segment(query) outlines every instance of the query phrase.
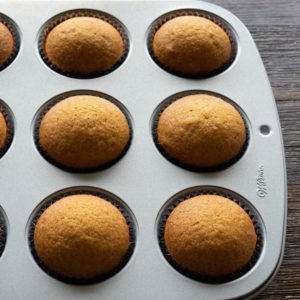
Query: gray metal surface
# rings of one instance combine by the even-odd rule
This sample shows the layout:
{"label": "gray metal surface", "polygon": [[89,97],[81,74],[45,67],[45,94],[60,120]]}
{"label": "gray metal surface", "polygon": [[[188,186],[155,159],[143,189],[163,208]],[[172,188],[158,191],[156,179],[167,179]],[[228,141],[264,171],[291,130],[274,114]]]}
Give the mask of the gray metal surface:
{"label": "gray metal surface", "polygon": [[[57,2],[49,1],[0,1],[0,11],[16,22],[21,32],[21,49],[15,61],[0,73],[0,97],[13,111],[15,118],[15,136],[10,149],[0,160],[0,180],[1,186],[0,205],[6,213],[8,224],[7,246],[0,260],[0,299],[199,299],[226,299],[251,297],[266,285],[280,266],[284,245],[287,201],[284,153],[279,121],[272,91],[262,62],[250,34],[241,22],[229,12],[212,4],[199,1],[126,2],[74,1]],[[137,243],[134,254],[124,269],[113,277],[101,283],[87,286],[77,286],[65,284],[50,277],[37,266],[29,251],[27,239],[28,220],[37,205],[50,194],[70,186],[93,186],[110,191],[126,202],[133,212],[138,222]],[[156,233],[156,218],[161,208],[168,199],[183,189],[202,185],[224,187],[243,196],[255,207],[264,223],[265,244],[260,259],[253,269],[239,279],[223,284],[208,284],[197,282],[185,277],[172,268],[160,253]],[[34,144],[32,123],[37,110],[49,99],[61,93],[82,89],[96,90],[110,95],[123,103],[130,112],[133,120],[133,140],[129,151],[117,164],[103,171],[87,174],[68,173],[53,166],[41,157]],[[247,151],[239,161],[223,171],[208,173],[195,173],[179,168],[168,161],[159,153],[152,140],[150,119],[157,105],[172,94],[191,89],[217,92],[235,101],[246,114],[250,125],[250,139]],[[100,78],[90,79],[75,79],[62,76],[49,69],[42,61],[37,50],[38,33],[43,23],[58,13],[75,8],[88,8],[102,10],[118,18],[128,28],[131,44],[129,56],[117,70]],[[229,22],[236,32],[238,43],[238,56],[229,69],[214,78],[194,80],[177,77],[164,71],[155,64],[148,53],[146,45],[147,30],[155,19],[166,12],[181,8],[197,8],[213,12]],[[262,135],[259,129],[261,125],[268,125],[271,129],[270,135]],[[261,181],[267,186],[266,194],[260,191]]]}

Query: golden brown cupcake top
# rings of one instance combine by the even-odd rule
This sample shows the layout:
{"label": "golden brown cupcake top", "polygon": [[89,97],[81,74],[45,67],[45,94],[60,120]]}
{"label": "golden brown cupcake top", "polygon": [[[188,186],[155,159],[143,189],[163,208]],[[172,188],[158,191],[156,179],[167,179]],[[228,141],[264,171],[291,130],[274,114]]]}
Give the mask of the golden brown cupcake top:
{"label": "golden brown cupcake top", "polygon": [[164,235],[165,242],[168,251],[173,259],[182,267],[198,275],[216,277],[232,274],[250,261],[256,247],[257,238],[253,224],[248,214],[236,203],[224,197],[215,195],[202,195],[191,198],[180,203],[171,213],[167,220]]}
{"label": "golden brown cupcake top", "polygon": [[92,278],[110,271],[117,267],[125,255],[129,246],[129,229],[125,219],[121,212],[112,204],[107,201],[95,196],[89,195],[75,195],[68,196],[56,202],[46,209],[38,220],[34,230],[34,245],[37,255],[48,268],[65,277],[81,279],[86,278]]}
{"label": "golden brown cupcake top", "polygon": [[9,29],[0,21],[0,67],[9,59],[12,54],[14,46],[14,40],[12,35]]}
{"label": "golden brown cupcake top", "polygon": [[245,142],[246,138],[246,132],[244,123],[242,118],[236,109],[228,103],[216,97],[204,94],[198,94],[183,97],[177,100],[168,106],[162,113],[159,119],[157,131],[159,143],[168,154],[179,162],[192,166],[201,168],[214,167],[218,166],[232,159],[237,156]]}
{"label": "golden brown cupcake top", "polygon": [[3,115],[0,110],[0,148],[3,148],[5,146],[5,142],[7,137],[7,125],[5,119]]}
{"label": "golden brown cupcake top", "polygon": [[50,109],[42,118],[39,130],[39,142],[45,152],[54,160],[65,166],[73,168],[94,168],[99,167],[119,157],[122,152],[128,143],[130,135],[129,125],[125,116],[118,107],[109,101],[95,96],[79,95],[81,96],[73,96],[59,102]]}
{"label": "golden brown cupcake top", "polygon": [[88,74],[107,70],[117,63],[123,54],[124,46],[123,40],[118,30],[113,26],[107,22],[94,17],[73,17],[59,24],[52,29],[46,38],[45,47],[45,51],[48,58],[55,66],[64,71],[76,73]]}
{"label": "golden brown cupcake top", "polygon": [[206,73],[214,71],[224,65],[230,59],[232,49],[230,40],[226,32],[219,26],[213,22],[203,17],[195,16],[180,16],[168,21],[160,27],[154,36],[153,45],[153,50],[155,55],[162,64],[174,71],[189,74]]}

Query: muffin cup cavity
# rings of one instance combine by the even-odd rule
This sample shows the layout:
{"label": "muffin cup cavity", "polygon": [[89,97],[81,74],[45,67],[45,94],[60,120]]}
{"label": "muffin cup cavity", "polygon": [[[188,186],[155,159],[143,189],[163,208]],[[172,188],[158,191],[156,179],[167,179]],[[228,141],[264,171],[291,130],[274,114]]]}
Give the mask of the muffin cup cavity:
{"label": "muffin cup cavity", "polygon": [[1,207],[0,208],[0,257],[1,257],[3,252],[5,248],[7,236],[7,224],[5,215]]}
{"label": "muffin cup cavity", "polygon": [[[78,90],[64,93],[54,97],[47,102],[40,108],[35,117],[33,123],[33,134],[34,142],[39,152],[42,156],[46,160],[53,165],[61,169],[69,172],[82,173],[86,173],[100,171],[110,167],[119,161],[127,152],[131,144],[132,139],[133,135],[133,129],[131,117],[127,110],[119,101],[112,97],[106,94],[100,92],[85,90]],[[129,139],[126,145],[119,156],[112,160],[98,167],[92,168],[74,168],[66,166],[58,162],[48,155],[41,145],[39,141],[39,130],[41,122],[43,117],[54,105],[63,100],[69,97],[83,95],[96,96],[104,99],[109,101],[115,105],[119,108],[126,118],[129,128]]]}
{"label": "muffin cup cavity", "polygon": [[[237,39],[235,34],[229,23],[220,17],[210,12],[196,9],[182,9],[170,12],[169,12],[161,16],[153,22],[148,31],[147,43],[147,47],[150,55],[157,65],[166,71],[174,75],[181,77],[193,79],[202,79],[212,77],[218,75],[224,71],[232,64],[236,57],[238,48]],[[221,27],[225,32],[229,38],[232,47],[231,56],[229,60],[219,68],[211,72],[192,74],[181,72],[176,71],[167,66],[161,62],[155,54],[153,50],[153,42],[155,34],[159,29],[163,25],[170,20],[182,16],[197,16],[205,18],[213,22],[217,25]]]}
{"label": "muffin cup cavity", "polygon": [[[205,186],[203,187],[197,187],[188,189],[180,192],[167,201],[161,210],[157,219],[157,236],[160,249],[164,257],[173,268],[183,275],[191,279],[201,282],[215,284],[229,282],[241,277],[253,268],[259,259],[260,255],[261,255],[264,243],[264,235],[263,224],[260,217],[254,208],[249,202],[239,195],[231,191],[222,188],[209,186]],[[216,195],[225,197],[233,201],[243,208],[245,212],[249,215],[253,223],[257,237],[257,241],[255,250],[251,259],[247,264],[235,272],[229,275],[217,277],[201,276],[183,268],[173,260],[166,247],[164,239],[164,232],[167,219],[176,206],[183,201],[200,195]]]}
{"label": "muffin cup cavity", "polygon": [[0,65],[0,71],[1,71],[7,67],[13,62],[17,55],[19,51],[20,47],[20,36],[19,31],[16,24],[8,17],[0,13],[0,23],[4,24],[9,30],[13,38],[13,48],[12,52],[10,56],[6,61],[1,64]]}
{"label": "muffin cup cavity", "polygon": [[2,114],[6,122],[7,130],[6,141],[5,139],[4,147],[0,148],[0,159],[7,152],[11,145],[13,140],[15,126],[14,125],[14,120],[13,115],[11,111],[7,105],[2,101],[0,99],[0,111]]}
{"label": "muffin cup cavity", "polygon": [[[210,172],[219,171],[227,168],[235,163],[243,156],[246,151],[249,144],[250,134],[250,130],[247,117],[240,107],[231,100],[226,97],[216,93],[208,91],[196,90],[191,90],[178,93],[171,96],[164,100],[155,110],[152,116],[151,123],[151,127],[152,137],[156,147],[163,156],[168,160],[174,164],[182,168],[186,169],[190,171],[199,172]],[[169,155],[162,146],[159,141],[157,131],[159,119],[164,110],[171,104],[177,100],[183,97],[191,95],[196,95],[198,94],[204,94],[217,97],[225,101],[233,106],[239,113],[243,120],[246,132],[246,140],[241,149],[239,153],[235,157],[228,161],[224,163],[217,166],[211,167],[207,167],[203,168],[194,166],[187,164],[181,162]]]}
{"label": "muffin cup cavity", "polygon": [[[89,187],[74,187],[72,188],[65,189],[51,195],[44,200],[42,202],[34,211],[29,221],[28,232],[28,242],[30,251],[35,261],[41,269],[54,278],[66,283],[78,285],[87,285],[101,282],[113,276],[122,270],[126,265],[130,259],[135,249],[137,230],[135,217],[131,211],[125,203],[112,193],[97,188]],[[34,242],[34,232],[37,221],[45,210],[55,202],[65,197],[79,194],[85,194],[99,197],[109,202],[119,209],[126,221],[129,228],[130,242],[128,250],[118,266],[112,270],[102,275],[87,279],[67,278],[51,270],[41,261],[36,252]]]}
{"label": "muffin cup cavity", "polygon": [[[108,14],[104,12],[95,10],[87,9],[79,9],[77,10],[67,11],[55,16],[46,22],[41,29],[39,34],[38,43],[38,50],[41,57],[45,64],[50,68],[56,72],[62,75],[73,78],[83,79],[87,79],[99,77],[105,75],[114,71],[124,62],[128,55],[129,51],[129,36],[125,27],[119,20]],[[45,45],[47,37],[51,30],[56,26],[65,21],[75,17],[91,17],[100,19],[107,22],[115,28],[120,34],[122,38],[124,46],[123,53],[119,60],[110,68],[102,71],[90,73],[89,74],[73,72],[69,72],[61,69],[52,63],[47,56],[45,49]]]}

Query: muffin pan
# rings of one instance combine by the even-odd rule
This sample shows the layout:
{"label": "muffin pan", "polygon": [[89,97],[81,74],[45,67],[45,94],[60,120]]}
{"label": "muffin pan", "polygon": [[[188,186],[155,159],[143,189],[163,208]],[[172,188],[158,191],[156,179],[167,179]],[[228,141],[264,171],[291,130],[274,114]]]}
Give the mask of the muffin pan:
{"label": "muffin pan", "polygon": [[[285,237],[287,202],[285,164],[280,125],[274,99],[264,66],[251,36],[239,19],[221,7],[199,1],[65,1],[61,2],[41,1],[12,1],[0,4],[0,16],[7,16],[15,23],[20,43],[20,50],[13,62],[0,72],[1,89],[0,94],[1,104],[6,103],[13,114],[14,137],[10,147],[0,160],[2,191],[0,198],[0,216],[5,244],[1,259],[0,287],[2,298],[9,299],[100,299],[214,299],[249,299],[260,292],[272,279],[278,270],[282,259]],[[123,201],[135,223],[135,246],[132,254],[125,266],[110,278],[95,284],[82,285],[66,283],[47,274],[36,262],[31,252],[30,238],[32,221],[36,212],[50,196],[66,189],[70,191],[79,189],[90,190],[99,189],[115,195]],[[225,282],[212,283],[198,278],[191,278],[177,271],[165,258],[160,247],[160,217],[170,203],[186,193],[196,191],[215,192],[237,196],[244,200],[259,222],[260,237],[262,242],[255,261],[244,273]],[[115,164],[105,169],[86,173],[76,173],[60,169],[45,160],[36,147],[34,134],[37,117],[47,101],[66,93],[76,91],[85,91],[105,94],[120,102],[129,113],[132,129],[132,141],[127,153]],[[248,140],[247,147],[239,159],[221,170],[206,172],[193,171],[182,168],[167,160],[158,150],[152,137],[153,117],[159,106],[170,97],[176,94],[191,91],[205,91],[219,95],[233,102],[241,111],[248,130]],[[128,55],[120,66],[110,73],[99,77],[87,79],[72,78],[51,70],[42,59],[39,52],[40,35],[46,23],[54,17],[65,12],[89,9],[111,16],[126,27],[129,41]],[[215,16],[230,28],[236,47],[236,55],[230,65],[220,73],[204,79],[190,79],[172,74],[157,65],[150,55],[147,42],[153,25],[160,17],[173,12],[190,10]]]}

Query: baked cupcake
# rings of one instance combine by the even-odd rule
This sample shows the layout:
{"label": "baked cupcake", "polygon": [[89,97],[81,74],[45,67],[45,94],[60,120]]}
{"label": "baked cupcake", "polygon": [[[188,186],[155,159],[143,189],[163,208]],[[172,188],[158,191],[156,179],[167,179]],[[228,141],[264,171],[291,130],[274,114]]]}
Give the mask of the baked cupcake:
{"label": "baked cupcake", "polygon": [[78,74],[86,75],[106,71],[113,67],[118,62],[122,56],[124,51],[124,44],[123,39],[119,31],[111,24],[101,19],[94,17],[73,17],[57,25],[50,31],[45,40],[44,49],[46,55],[51,64],[63,71]]}
{"label": "baked cupcake", "polygon": [[67,98],[59,102],[47,111],[41,120],[38,132],[38,143],[44,153],[53,160],[64,167],[76,169],[83,169],[98,168],[110,163],[120,157],[120,156],[128,145],[130,137],[130,129],[126,117],[123,113],[116,105],[109,101],[96,96],[81,95]]}
{"label": "baked cupcake", "polygon": [[244,122],[240,114],[232,105],[221,99],[216,97],[204,94],[196,94],[183,97],[170,104],[161,114],[158,121],[157,132],[157,138],[160,145],[168,156],[185,165],[196,168],[213,168],[221,166],[233,159],[239,154],[246,140],[246,131]]}
{"label": "baked cupcake", "polygon": [[129,247],[129,228],[125,219],[121,212],[112,203],[95,196],[83,194],[68,196],[59,200],[46,209],[37,221],[34,231],[34,248],[38,256],[45,266],[60,275],[66,278],[83,279],[91,279],[111,271],[117,267],[124,257]]}
{"label": "baked cupcake", "polygon": [[250,260],[255,250],[256,246],[257,237],[253,223],[248,215],[238,204],[224,197],[215,195],[200,195],[181,202],[178,206],[176,206],[167,219],[164,234],[164,239],[167,250],[173,260],[183,268],[188,271],[199,276],[216,278],[232,274],[247,264]]}
{"label": "baked cupcake", "polygon": [[8,132],[7,125],[5,119],[3,115],[0,110],[0,149],[5,147],[5,143],[7,136],[7,130]]}
{"label": "baked cupcake", "polygon": [[204,17],[188,15],[190,16],[179,16],[172,19],[163,24],[157,31],[154,36],[152,46],[154,55],[162,65],[174,72],[192,75],[210,73],[216,71],[229,62],[232,54],[232,47],[231,42],[227,34],[220,26]]}
{"label": "baked cupcake", "polygon": [[11,32],[10,31],[6,25],[4,25],[0,20],[0,67],[12,56],[14,47],[14,39]]}

